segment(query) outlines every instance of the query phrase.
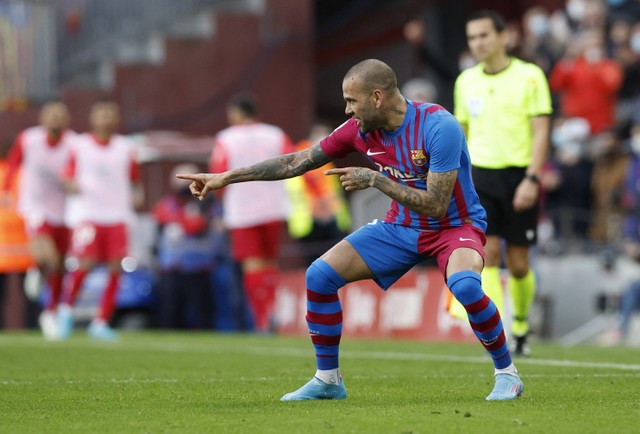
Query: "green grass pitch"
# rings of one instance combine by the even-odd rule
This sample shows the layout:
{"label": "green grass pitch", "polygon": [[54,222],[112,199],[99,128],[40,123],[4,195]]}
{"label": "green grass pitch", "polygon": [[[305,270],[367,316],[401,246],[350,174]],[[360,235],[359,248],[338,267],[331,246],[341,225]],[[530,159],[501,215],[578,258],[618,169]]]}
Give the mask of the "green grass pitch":
{"label": "green grass pitch", "polygon": [[354,340],[344,335],[341,353],[341,367],[349,395],[346,400],[282,403],[278,398],[304,384],[315,372],[312,347],[307,337],[266,337],[240,334],[135,332],[123,333],[119,342],[110,344],[91,342],[81,330],[66,342],[46,342],[35,332],[0,333],[0,433],[420,433],[640,433],[640,350],[630,348],[604,349],[586,346],[567,348],[540,342],[533,343],[534,357],[515,360],[525,383],[525,394],[513,402],[487,402],[483,400],[493,387],[492,364],[479,345],[385,340]]}

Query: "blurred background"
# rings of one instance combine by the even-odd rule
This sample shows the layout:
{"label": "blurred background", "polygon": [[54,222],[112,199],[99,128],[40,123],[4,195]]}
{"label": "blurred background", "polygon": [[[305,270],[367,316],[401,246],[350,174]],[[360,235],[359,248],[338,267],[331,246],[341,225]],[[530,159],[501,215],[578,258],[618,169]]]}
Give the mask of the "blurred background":
{"label": "blurred background", "polygon": [[[622,293],[640,277],[639,259],[626,251],[625,218],[639,215],[640,174],[628,168],[640,152],[640,0],[295,0],[0,0],[0,145],[7,148],[22,129],[37,124],[41,103],[60,98],[71,110],[73,131],[88,131],[87,111],[95,100],[106,96],[118,102],[123,116],[121,132],[136,138],[145,192],[145,204],[134,224],[131,253],[119,303],[120,327],[152,327],[158,324],[154,308],[157,229],[151,211],[154,204],[171,189],[170,173],[178,163],[195,163],[202,171],[208,168],[215,133],[227,126],[226,105],[233,96],[246,90],[254,94],[262,111],[261,120],[281,127],[296,143],[311,136],[313,125],[324,124],[331,130],[346,120],[340,85],[346,69],[360,60],[375,57],[393,66],[405,96],[430,100],[452,110],[454,80],[461,70],[474,64],[466,49],[465,16],[478,9],[495,9],[508,19],[511,54],[539,64],[551,79],[558,62],[588,54],[587,34],[600,34],[598,58],[614,62],[624,78],[604,97],[614,100],[612,120],[604,122],[564,110],[562,88],[553,89],[555,111],[551,153],[542,181],[544,189],[540,237],[533,264],[540,281],[532,327],[537,338],[559,340],[569,345],[585,342],[600,342],[616,322]],[[372,313],[353,312],[352,330],[367,335],[396,335],[432,338],[450,333],[451,325],[439,313],[441,284],[428,269],[418,272],[401,288],[413,295],[385,302],[365,286],[359,299],[372,302]],[[224,232],[214,241],[217,261],[212,273],[216,314],[214,330],[251,330],[251,319],[244,305],[237,265],[227,256]],[[285,274],[277,305],[282,330],[304,333],[304,319],[295,290],[306,257],[323,254],[285,234],[280,265]],[[23,296],[22,282],[16,281],[4,291],[5,328],[33,327],[40,300]],[[352,229],[383,215],[390,202],[373,190],[347,195]],[[397,317],[416,300],[435,305],[406,317],[418,317],[411,323],[386,318],[387,303],[395,302]],[[367,164],[355,156],[336,164]],[[582,105],[599,107],[599,100],[586,99]],[[423,271],[431,283],[421,286]],[[434,324],[423,325],[429,315]],[[91,310],[89,294],[85,305]]]}

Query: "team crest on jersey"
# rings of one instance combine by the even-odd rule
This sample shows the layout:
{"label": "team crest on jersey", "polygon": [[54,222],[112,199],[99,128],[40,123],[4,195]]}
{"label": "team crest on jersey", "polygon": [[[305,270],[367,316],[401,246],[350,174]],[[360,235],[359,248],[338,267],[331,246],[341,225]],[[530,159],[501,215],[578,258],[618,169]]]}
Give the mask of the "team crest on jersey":
{"label": "team crest on jersey", "polygon": [[426,164],[427,160],[423,150],[412,150],[414,149],[410,150],[411,156],[411,158],[414,164],[418,166],[423,166]]}

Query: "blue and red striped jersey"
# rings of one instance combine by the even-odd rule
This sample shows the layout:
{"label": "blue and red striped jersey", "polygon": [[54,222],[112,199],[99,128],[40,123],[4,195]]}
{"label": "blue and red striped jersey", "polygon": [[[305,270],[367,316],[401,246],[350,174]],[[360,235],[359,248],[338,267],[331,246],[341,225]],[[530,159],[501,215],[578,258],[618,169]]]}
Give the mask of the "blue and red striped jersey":
{"label": "blue and red striped jersey", "polygon": [[457,179],[446,216],[441,219],[435,219],[413,211],[393,200],[384,222],[402,225],[423,230],[438,230],[470,223],[484,231],[486,227],[486,212],[480,203],[472,181],[470,159],[467,145],[462,128],[452,114],[439,105],[434,104],[408,101],[406,114],[403,123],[396,131],[390,132],[378,130],[363,135],[354,119],[349,119],[320,143],[322,150],[331,158],[341,158],[354,151],[359,152],[367,157],[378,171],[394,181],[413,188],[425,189],[428,171],[440,173],[458,169]]}

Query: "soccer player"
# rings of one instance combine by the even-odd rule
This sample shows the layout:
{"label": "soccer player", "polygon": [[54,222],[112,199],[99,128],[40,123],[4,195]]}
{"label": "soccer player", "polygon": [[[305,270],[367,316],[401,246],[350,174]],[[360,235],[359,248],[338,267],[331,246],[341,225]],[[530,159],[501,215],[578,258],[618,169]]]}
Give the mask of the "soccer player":
{"label": "soccer player", "polygon": [[514,338],[514,355],[530,355],[527,339],[529,328],[527,317],[533,301],[536,287],[535,276],[529,265],[529,248],[536,243],[539,189],[539,176],[546,158],[549,140],[551,101],[549,89],[544,73],[538,66],[520,60],[507,54],[506,47],[508,36],[503,18],[492,11],[477,11],[467,21],[466,30],[469,49],[479,64],[462,72],[455,84],[455,115],[466,133],[473,167],[473,178],[481,203],[486,210],[488,223],[485,265],[482,277],[484,290],[493,298],[501,311],[503,292],[500,276],[503,239],[506,245],[505,260],[509,273],[508,286],[513,306],[512,334]]}
{"label": "soccer player", "polygon": [[473,187],[469,156],[463,131],[453,116],[439,105],[406,100],[398,89],[396,75],[388,65],[376,59],[369,59],[352,66],[343,79],[342,90],[349,119],[319,143],[305,150],[223,173],[184,175],[178,177],[192,181],[190,187],[193,194],[199,197],[230,184],[256,180],[274,180],[298,176],[354,151],[359,152],[369,159],[376,170],[362,167],[333,168],[324,173],[338,176],[343,187],[348,191],[376,188],[393,200],[385,220],[375,220],[346,237],[313,263],[306,271],[308,329],[316,354],[317,371],[314,377],[301,388],[282,397],[283,401],[330,399],[344,399],[347,393],[339,368],[339,348],[342,331],[342,311],[338,290],[347,283],[371,278],[385,291],[413,266],[430,256],[435,257],[448,286],[467,311],[471,327],[493,360],[495,385],[487,400],[513,400],[522,394],[524,386],[511,359],[500,317],[495,305],[482,291],[480,274],[483,268],[486,216]]}
{"label": "soccer player", "polygon": [[[235,260],[241,264],[243,275],[243,282],[249,306],[253,315],[256,332],[267,333],[272,330],[272,320],[277,282],[279,274],[277,263],[280,247],[280,240],[289,210],[288,195],[283,182],[272,183],[260,182],[256,183],[229,186],[223,193],[223,218],[225,226],[230,229],[230,239],[232,254]],[[257,121],[258,109],[254,98],[249,95],[242,95],[233,99],[227,107],[227,115],[230,126],[217,134],[210,164],[212,172],[218,172],[234,169],[266,159],[290,152],[293,146],[289,138],[279,127]]]}
{"label": "soccer player", "polygon": [[120,118],[118,105],[114,102],[101,100],[92,105],[89,116],[92,132],[79,135],[72,143],[71,156],[64,173],[66,188],[73,196],[73,224],[70,254],[78,259],[78,268],[71,273],[69,284],[65,289],[65,300],[58,310],[61,339],[69,338],[73,327],[72,307],[86,275],[99,263],[106,263],[109,270],[109,278],[96,316],[89,326],[88,333],[92,338],[100,340],[114,340],[118,336],[108,323],[115,309],[122,259],[126,256],[128,249],[127,223],[132,216],[134,200],[141,200],[140,188],[135,184],[138,179],[138,167],[132,145],[128,139],[116,133]]}
{"label": "soccer player", "polygon": [[66,194],[60,174],[69,157],[70,144],[74,133],[68,129],[70,118],[66,105],[58,100],[43,104],[40,114],[40,125],[29,128],[21,132],[14,143],[8,159],[9,168],[4,184],[5,192],[13,175],[21,167],[21,174],[18,199],[18,209],[25,220],[30,242],[30,250],[41,276],[46,278],[50,292],[47,303],[39,318],[39,323],[45,339],[54,340],[58,338],[56,312],[61,295],[64,272],[64,260],[69,244],[69,231],[64,222],[64,214]]}

